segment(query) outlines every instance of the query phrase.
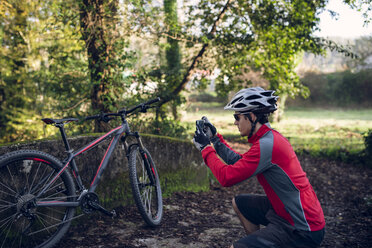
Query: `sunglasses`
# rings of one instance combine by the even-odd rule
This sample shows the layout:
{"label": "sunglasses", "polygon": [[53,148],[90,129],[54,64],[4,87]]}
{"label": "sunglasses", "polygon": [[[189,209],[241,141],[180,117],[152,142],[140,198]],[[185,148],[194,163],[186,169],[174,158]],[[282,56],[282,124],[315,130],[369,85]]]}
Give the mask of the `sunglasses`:
{"label": "sunglasses", "polygon": [[247,114],[250,112],[246,112],[242,113],[237,113],[233,114],[235,120],[238,121],[240,120],[240,116],[243,115]]}
{"label": "sunglasses", "polygon": [[240,115],[242,114],[233,114],[234,117],[236,121],[239,121],[240,119]]}

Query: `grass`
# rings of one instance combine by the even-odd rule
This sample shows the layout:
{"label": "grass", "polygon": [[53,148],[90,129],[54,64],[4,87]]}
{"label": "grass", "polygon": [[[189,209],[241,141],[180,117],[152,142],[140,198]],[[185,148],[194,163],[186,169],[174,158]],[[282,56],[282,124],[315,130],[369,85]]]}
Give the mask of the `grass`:
{"label": "grass", "polygon": [[[335,159],[347,160],[351,157],[359,157],[365,148],[363,135],[372,127],[372,109],[353,110],[333,109],[288,108],[285,113],[281,121],[277,123],[272,123],[272,127],[280,132],[289,139],[293,147],[297,153],[309,153],[315,156],[323,156]],[[219,132],[229,139],[237,141],[246,141],[246,138],[241,138],[237,129],[233,124],[234,120],[232,115],[232,111],[223,111],[223,105],[216,103],[206,103],[204,104],[199,102],[191,105],[183,116],[182,122],[193,123],[204,115],[215,125]],[[190,134],[194,131],[190,129]]]}
{"label": "grass", "polygon": [[312,154],[316,156],[321,156],[348,161],[352,160],[360,156],[365,148],[363,135],[368,131],[368,128],[372,128],[372,110],[331,110],[309,109],[288,109],[285,114],[283,121],[271,125],[290,140],[297,153],[304,152]]}

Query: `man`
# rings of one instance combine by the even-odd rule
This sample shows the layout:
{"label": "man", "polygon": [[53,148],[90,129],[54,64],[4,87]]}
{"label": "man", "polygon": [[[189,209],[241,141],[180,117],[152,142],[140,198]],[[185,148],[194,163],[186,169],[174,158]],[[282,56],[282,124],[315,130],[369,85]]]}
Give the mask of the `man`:
{"label": "man", "polygon": [[[205,163],[210,169],[222,186],[229,187],[245,180],[256,175],[267,196],[246,194],[235,196],[232,202],[233,207],[248,235],[233,243],[232,248],[253,247],[318,247],[323,239],[325,223],[323,212],[319,202],[289,142],[278,132],[272,129],[268,122],[268,116],[277,109],[276,105],[277,97],[273,95],[274,91],[267,91],[259,87],[240,90],[223,109],[234,110],[235,124],[238,128],[241,136],[248,136],[248,142],[252,144],[251,148],[244,154],[237,153],[228,145],[207,118],[203,117],[205,128],[198,127],[193,140],[195,145],[201,152]],[[260,230],[260,225],[267,226]]]}

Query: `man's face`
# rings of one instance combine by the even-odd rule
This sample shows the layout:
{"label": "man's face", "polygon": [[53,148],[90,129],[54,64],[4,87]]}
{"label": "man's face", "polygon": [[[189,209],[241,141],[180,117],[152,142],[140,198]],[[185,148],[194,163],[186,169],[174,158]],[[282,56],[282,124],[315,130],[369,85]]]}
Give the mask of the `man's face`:
{"label": "man's face", "polygon": [[[248,136],[250,133],[252,126],[250,120],[245,115],[238,113],[240,112],[235,112],[234,116],[235,118],[234,126],[235,125],[237,125],[238,128],[241,136]],[[253,117],[252,114],[251,117]],[[249,114],[251,114],[250,112]]]}

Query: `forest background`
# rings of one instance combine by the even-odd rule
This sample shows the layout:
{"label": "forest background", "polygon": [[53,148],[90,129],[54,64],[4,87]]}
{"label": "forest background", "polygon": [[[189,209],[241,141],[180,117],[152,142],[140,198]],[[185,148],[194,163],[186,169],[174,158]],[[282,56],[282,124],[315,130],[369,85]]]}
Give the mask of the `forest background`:
{"label": "forest background", "polygon": [[[234,92],[243,87],[260,86],[275,90],[280,97],[279,110],[272,121],[283,124],[285,106],[337,109],[365,109],[368,113],[372,106],[372,36],[367,36],[352,40],[325,39],[314,35],[319,28],[319,14],[325,11],[335,16],[335,12],[326,8],[327,1],[286,1],[274,0],[252,1],[231,0],[219,1],[188,1],[166,0],[162,1],[120,0],[49,0],[45,1],[17,0],[0,1],[0,143],[27,141],[54,136],[57,130],[43,126],[40,120],[44,117],[62,118],[67,116],[81,118],[96,113],[114,111],[157,96],[162,99],[156,111],[138,119],[134,118],[133,123],[139,131],[169,136],[190,138],[193,120],[185,120],[185,113],[201,109],[200,102],[220,108]],[[359,143],[343,148],[333,146],[325,152],[322,144],[316,150],[340,158],[366,161],[365,156],[372,156],[371,133],[365,125],[362,129],[357,126],[351,128]],[[104,131],[110,128],[107,123],[82,122],[69,128],[69,135]],[[370,22],[371,0],[345,0],[344,2],[364,16],[366,23]],[[348,140],[348,130],[335,129]],[[301,61],[313,66],[303,67]],[[233,135],[231,139],[240,140]]]}

